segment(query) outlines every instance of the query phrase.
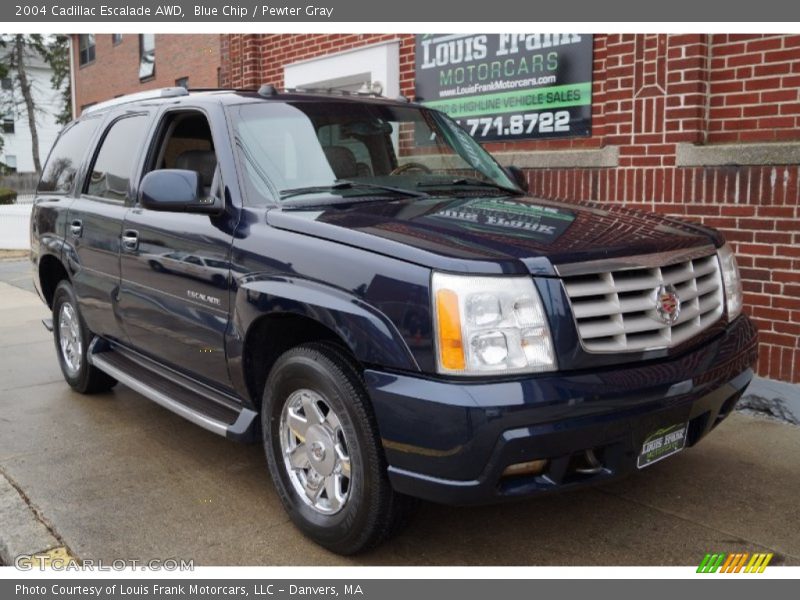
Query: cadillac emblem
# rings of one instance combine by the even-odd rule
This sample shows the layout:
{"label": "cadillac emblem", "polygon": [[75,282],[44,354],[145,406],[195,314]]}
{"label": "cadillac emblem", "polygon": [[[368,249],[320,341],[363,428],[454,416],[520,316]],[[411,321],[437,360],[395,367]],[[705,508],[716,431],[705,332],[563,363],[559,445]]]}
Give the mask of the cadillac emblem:
{"label": "cadillac emblem", "polygon": [[656,313],[663,322],[669,325],[673,325],[677,320],[679,316],[681,308],[680,301],[676,288],[672,285],[661,285],[655,292],[654,296]]}

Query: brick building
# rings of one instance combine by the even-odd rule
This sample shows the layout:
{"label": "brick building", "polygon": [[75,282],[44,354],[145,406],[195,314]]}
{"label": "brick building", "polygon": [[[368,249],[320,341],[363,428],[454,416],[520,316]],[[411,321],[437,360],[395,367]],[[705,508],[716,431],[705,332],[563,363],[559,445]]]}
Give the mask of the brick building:
{"label": "brick building", "polygon": [[[588,137],[486,143],[502,162],[525,168],[532,192],[538,196],[573,201],[594,200],[617,203],[700,221],[721,229],[736,248],[744,282],[746,310],[758,324],[761,334],[759,374],[774,379],[800,383],[800,70],[800,35],[636,35],[600,34],[593,38],[592,129]],[[282,86],[321,85],[357,89],[360,84],[378,81],[385,94],[415,96],[415,35],[233,34],[221,36],[221,85],[249,89],[266,82]]]}
{"label": "brick building", "polygon": [[218,87],[218,71],[220,64],[220,44],[218,35],[193,34],[72,34],[72,50],[73,104],[76,116],[87,106],[122,95],[152,89],[179,85],[195,87]]}

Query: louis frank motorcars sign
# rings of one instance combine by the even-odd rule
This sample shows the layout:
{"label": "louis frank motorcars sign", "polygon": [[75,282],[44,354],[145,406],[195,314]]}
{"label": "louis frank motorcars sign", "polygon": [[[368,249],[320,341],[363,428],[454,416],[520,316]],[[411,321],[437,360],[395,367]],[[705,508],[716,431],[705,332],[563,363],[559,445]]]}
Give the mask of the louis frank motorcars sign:
{"label": "louis frank motorcars sign", "polygon": [[416,36],[416,96],[418,101],[445,112],[455,119],[479,141],[506,140],[557,137],[589,136],[591,129],[592,35],[579,34],[425,34]]}

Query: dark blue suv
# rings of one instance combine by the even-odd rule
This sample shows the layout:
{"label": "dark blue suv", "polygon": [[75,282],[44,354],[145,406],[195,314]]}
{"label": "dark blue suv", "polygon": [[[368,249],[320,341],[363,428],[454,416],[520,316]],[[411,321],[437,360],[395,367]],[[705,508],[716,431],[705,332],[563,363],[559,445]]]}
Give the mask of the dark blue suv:
{"label": "dark blue suv", "polygon": [[503,168],[446,115],[412,103],[356,95],[285,92],[266,86],[258,92],[161,90],[93,106],[63,131],[46,162],[31,222],[32,255],[38,292],[52,309],[51,327],[65,380],[80,393],[108,391],[118,381],[203,427],[236,440],[262,440],[273,482],[292,520],[310,537],[335,552],[353,553],[377,544],[400,525],[413,497],[453,504],[496,502],[603,482],[636,471],[694,444],[729,415],[752,376],[757,333],[745,314],[735,257],[718,232],[696,224],[615,207],[528,198],[525,177],[517,168]]}

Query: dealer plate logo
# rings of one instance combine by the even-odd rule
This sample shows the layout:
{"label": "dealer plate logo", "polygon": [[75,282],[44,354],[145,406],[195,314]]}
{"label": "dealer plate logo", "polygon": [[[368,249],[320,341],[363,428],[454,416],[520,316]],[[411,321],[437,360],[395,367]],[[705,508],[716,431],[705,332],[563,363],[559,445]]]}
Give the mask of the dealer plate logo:
{"label": "dealer plate logo", "polygon": [[680,451],[685,447],[687,423],[681,423],[659,429],[648,436],[643,443],[642,448],[637,461],[637,467],[641,469]]}

